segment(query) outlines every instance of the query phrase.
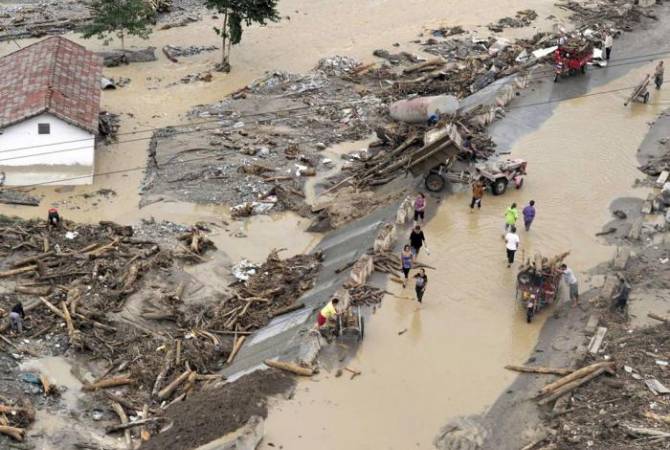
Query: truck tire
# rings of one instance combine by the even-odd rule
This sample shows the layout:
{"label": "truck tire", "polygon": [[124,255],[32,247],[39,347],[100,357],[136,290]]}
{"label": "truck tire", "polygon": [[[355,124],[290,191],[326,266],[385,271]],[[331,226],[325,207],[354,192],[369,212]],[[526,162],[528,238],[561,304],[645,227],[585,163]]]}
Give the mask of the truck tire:
{"label": "truck tire", "polygon": [[643,101],[645,104],[648,103],[650,95],[649,92],[647,92],[644,94]]}
{"label": "truck tire", "polygon": [[506,178],[497,178],[493,183],[492,187],[492,191],[493,195],[503,195],[506,190],[508,182]]}
{"label": "truck tire", "polygon": [[444,188],[446,184],[446,181],[444,177],[438,173],[432,172],[426,176],[425,181],[425,186],[428,191],[433,192],[441,192]]}

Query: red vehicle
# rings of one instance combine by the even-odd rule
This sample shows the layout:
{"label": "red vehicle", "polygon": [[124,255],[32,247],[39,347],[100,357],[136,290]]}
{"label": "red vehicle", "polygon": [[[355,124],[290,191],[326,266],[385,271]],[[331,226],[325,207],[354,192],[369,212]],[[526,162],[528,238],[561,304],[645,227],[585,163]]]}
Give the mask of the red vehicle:
{"label": "red vehicle", "polygon": [[593,60],[593,45],[586,41],[578,41],[561,45],[554,51],[555,77],[554,81],[557,82],[560,77],[572,75],[579,73],[585,73],[587,64]]}
{"label": "red vehicle", "polygon": [[516,298],[520,302],[526,313],[526,319],[529,324],[537,312],[549,305],[553,303],[559,294],[562,272],[559,265],[569,253],[565,253],[549,260],[538,254],[532,259],[522,264],[517,275]]}

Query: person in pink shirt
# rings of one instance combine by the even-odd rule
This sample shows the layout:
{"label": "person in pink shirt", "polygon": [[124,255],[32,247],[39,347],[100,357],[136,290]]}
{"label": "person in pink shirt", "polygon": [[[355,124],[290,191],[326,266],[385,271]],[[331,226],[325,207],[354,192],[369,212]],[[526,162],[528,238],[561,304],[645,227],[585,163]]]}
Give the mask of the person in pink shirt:
{"label": "person in pink shirt", "polygon": [[426,203],[426,199],[424,194],[421,191],[417,196],[414,203],[414,219],[415,223],[419,223],[423,224],[425,212]]}

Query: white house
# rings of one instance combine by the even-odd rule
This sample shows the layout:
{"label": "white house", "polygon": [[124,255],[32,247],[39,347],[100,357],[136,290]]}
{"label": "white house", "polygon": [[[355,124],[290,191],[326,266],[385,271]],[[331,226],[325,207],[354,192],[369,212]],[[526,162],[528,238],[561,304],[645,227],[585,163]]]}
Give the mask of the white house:
{"label": "white house", "polygon": [[26,47],[0,59],[0,171],[4,172],[5,185],[59,184],[63,185],[89,184],[93,183],[95,140],[98,130],[98,123],[102,62],[98,56],[79,45],[62,37],[52,37]]}

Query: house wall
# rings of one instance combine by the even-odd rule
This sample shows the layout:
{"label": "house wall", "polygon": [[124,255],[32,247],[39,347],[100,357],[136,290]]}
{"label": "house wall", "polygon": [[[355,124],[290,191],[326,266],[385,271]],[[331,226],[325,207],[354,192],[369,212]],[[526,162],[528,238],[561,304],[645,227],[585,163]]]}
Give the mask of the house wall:
{"label": "house wall", "polygon": [[[22,185],[38,183],[50,183],[62,185],[91,184],[93,180],[95,144],[95,136],[89,132],[72,125],[50,114],[46,113],[1,130],[0,139],[0,169],[6,174],[5,185]],[[50,134],[38,134],[38,123],[50,123]],[[58,181],[65,178],[76,178],[64,181]],[[10,151],[15,148],[22,148],[22,150]]]}

